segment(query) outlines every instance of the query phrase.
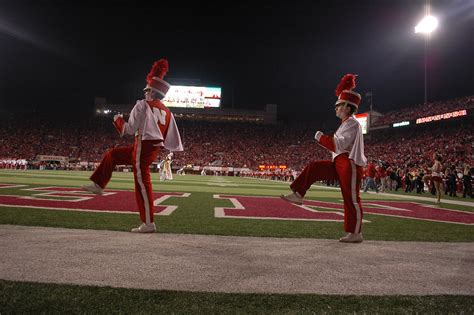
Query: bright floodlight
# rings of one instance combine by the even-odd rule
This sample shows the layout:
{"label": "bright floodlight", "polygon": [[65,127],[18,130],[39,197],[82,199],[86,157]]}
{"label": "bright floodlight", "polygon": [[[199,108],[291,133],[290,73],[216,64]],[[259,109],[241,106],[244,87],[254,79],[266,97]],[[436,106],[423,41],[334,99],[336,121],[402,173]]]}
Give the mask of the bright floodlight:
{"label": "bright floodlight", "polygon": [[418,24],[415,28],[415,33],[418,33],[429,34],[436,29],[438,25],[438,21],[435,17],[431,16],[425,16]]}

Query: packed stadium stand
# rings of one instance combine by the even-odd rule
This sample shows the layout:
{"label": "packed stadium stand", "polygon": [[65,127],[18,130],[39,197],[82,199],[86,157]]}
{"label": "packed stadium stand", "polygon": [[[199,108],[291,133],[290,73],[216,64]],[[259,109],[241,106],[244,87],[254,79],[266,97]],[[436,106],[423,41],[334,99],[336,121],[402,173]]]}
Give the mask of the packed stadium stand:
{"label": "packed stadium stand", "polygon": [[377,127],[386,125],[390,125],[397,122],[416,119],[422,117],[437,115],[466,109],[471,111],[474,107],[474,96],[467,96],[450,100],[433,102],[423,105],[422,104],[413,106],[409,106],[387,112],[378,119],[373,122],[372,126]]}
{"label": "packed stadium stand", "polygon": [[[242,122],[205,122],[193,120],[177,120],[185,148],[185,152],[176,152],[174,163],[175,168],[185,164],[245,167],[256,169],[259,164],[269,164],[274,163],[298,166],[304,164],[308,159],[315,158],[314,154],[330,157],[322,150],[318,150],[312,138],[313,130],[305,129],[300,129],[295,126],[266,125]],[[95,117],[83,122],[67,121],[53,123],[37,117],[24,118],[18,119],[9,119],[0,128],[0,158],[23,158],[33,162],[40,155],[68,157],[69,162],[85,161],[92,162],[100,161],[104,153],[108,148],[116,146],[127,145],[133,142],[133,137],[118,138],[110,117]]]}
{"label": "packed stadium stand", "polygon": [[[462,173],[465,166],[473,167],[474,125],[473,120],[474,96],[469,96],[443,102],[432,103],[427,106],[421,105],[386,114],[373,124],[377,127],[365,135],[366,157],[403,178],[409,172],[415,178],[417,173],[428,173],[433,163],[432,155],[435,151],[442,155],[445,169],[454,169]],[[259,166],[274,166],[274,170],[284,165],[284,172],[299,171],[310,161],[316,159],[330,159],[330,154],[313,140],[316,124],[308,125],[296,124],[292,125],[272,124],[227,120],[204,120],[180,116],[177,120],[185,148],[185,152],[176,152],[172,166],[175,170],[187,165],[195,166],[198,172],[204,167],[245,168],[253,172],[259,170]],[[53,120],[33,115],[7,115],[0,127],[0,167],[13,167],[9,161],[27,159],[29,168],[52,167],[56,168],[93,169],[108,148],[132,144],[133,137],[118,137],[109,116],[96,116],[85,119]],[[420,124],[415,123],[418,118],[441,114],[454,111],[464,111],[462,116],[437,117]],[[412,125],[395,128],[388,125],[399,120],[411,121]],[[322,130],[327,133],[333,133],[337,127],[331,130]],[[169,152],[162,152],[161,159]]]}

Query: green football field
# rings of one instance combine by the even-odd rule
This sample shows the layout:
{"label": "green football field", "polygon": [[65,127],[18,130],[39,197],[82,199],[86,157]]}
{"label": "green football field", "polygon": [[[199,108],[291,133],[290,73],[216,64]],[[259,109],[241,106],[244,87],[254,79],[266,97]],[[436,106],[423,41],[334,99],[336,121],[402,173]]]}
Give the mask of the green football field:
{"label": "green football field", "polygon": [[[102,313],[115,312],[119,309],[126,313],[211,313],[215,314],[256,313],[274,313],[297,314],[328,313],[474,313],[473,296],[353,296],[236,294],[157,291],[20,282],[0,280],[2,295],[0,299],[0,313],[35,313],[39,312],[80,313]],[[174,177],[173,181],[160,182],[157,173],[152,173],[154,191],[170,196],[160,204],[173,208],[172,212],[166,215],[155,214],[158,233],[176,233],[214,235],[325,239],[337,240],[344,233],[342,220],[330,220],[306,219],[305,215],[341,213],[341,209],[332,205],[342,203],[339,188],[314,185],[306,196],[307,200],[317,202],[295,212],[277,197],[289,193],[289,183],[246,178],[190,175]],[[114,204],[106,205],[108,199],[94,199],[98,207],[111,211],[87,211],[29,205],[39,199],[61,204],[61,199],[74,197],[51,194],[38,195],[38,190],[54,187],[73,189],[89,182],[90,172],[62,171],[22,171],[0,170],[0,224],[99,230],[127,231],[141,223],[136,209],[121,213],[112,212]],[[463,198],[445,198],[441,205],[436,205],[434,197],[426,193],[420,195],[400,192],[395,194],[361,193],[363,205],[368,205],[364,217],[363,232],[365,240],[376,241],[467,242],[474,242],[474,227],[470,220],[474,204]],[[115,172],[107,188],[115,192],[122,191],[128,195],[116,193],[134,204],[132,192],[134,188],[133,174]],[[387,207],[392,211],[410,212],[415,205],[421,217],[409,217],[402,215],[387,215]],[[252,210],[251,214],[238,217],[228,215],[238,205],[243,205],[242,211]],[[138,312],[135,307],[140,298],[154,301]],[[7,200],[21,200],[21,206],[9,205]],[[226,213],[226,217],[220,217],[216,213]],[[105,306],[100,303],[102,299],[108,301]],[[122,200],[112,200],[119,205]]]}
{"label": "green football field", "polygon": [[[177,210],[168,216],[156,216],[158,232],[175,233],[192,233],[196,234],[275,237],[294,237],[336,239],[343,234],[343,226],[341,222],[290,220],[216,218],[213,211],[217,207],[234,207],[228,199],[215,199],[215,195],[235,195],[263,197],[261,203],[266,203],[265,197],[276,197],[290,192],[289,183],[247,178],[191,175],[177,176],[171,181],[160,182],[157,173],[152,174],[154,191],[163,192],[182,192],[190,194],[185,198],[171,198],[167,200],[167,205],[177,206]],[[474,241],[473,225],[467,225],[370,214],[366,213],[363,218],[371,222],[363,224],[364,239],[373,240],[436,241]],[[106,213],[20,208],[1,206],[0,211],[0,224],[10,224],[127,231],[140,222],[137,214],[126,214],[122,215]],[[1,195],[30,195],[34,193],[23,188],[54,186],[79,188],[83,184],[89,183],[90,172],[54,171],[0,171],[0,183],[28,185],[27,187],[2,189]],[[342,203],[340,189],[321,186],[313,186],[306,196],[308,200]],[[133,174],[115,172],[107,188],[112,189],[134,191]],[[410,200],[391,195],[361,193],[362,203],[396,200],[406,202]],[[474,212],[473,206],[442,203],[440,208],[450,210],[459,210],[465,212]],[[428,205],[434,205],[434,197],[426,193],[422,196],[431,201],[417,200],[418,195],[412,192],[413,201]],[[332,209],[312,207],[315,211],[336,211]],[[18,216],[18,211],[25,215]]]}

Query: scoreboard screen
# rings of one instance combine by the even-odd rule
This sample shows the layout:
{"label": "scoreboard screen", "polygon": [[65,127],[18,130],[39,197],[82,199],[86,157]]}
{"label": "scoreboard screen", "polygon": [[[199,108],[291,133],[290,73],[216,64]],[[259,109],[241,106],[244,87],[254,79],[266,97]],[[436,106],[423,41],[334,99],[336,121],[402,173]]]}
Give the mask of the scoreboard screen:
{"label": "scoreboard screen", "polygon": [[368,130],[368,113],[361,113],[363,114],[358,114],[354,115],[355,119],[361,124],[362,128],[362,132],[363,134],[367,134]]}
{"label": "scoreboard screen", "polygon": [[207,87],[187,86],[171,85],[169,90],[165,98],[163,99],[163,103],[168,107],[198,108],[219,108],[221,100],[221,87]]}

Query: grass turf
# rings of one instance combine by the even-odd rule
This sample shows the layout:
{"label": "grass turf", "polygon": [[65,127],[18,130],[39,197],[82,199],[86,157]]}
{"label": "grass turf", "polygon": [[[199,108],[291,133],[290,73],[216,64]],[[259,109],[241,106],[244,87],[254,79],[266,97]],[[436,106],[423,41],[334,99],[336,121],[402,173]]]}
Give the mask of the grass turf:
{"label": "grass turf", "polygon": [[470,296],[342,296],[303,294],[296,295],[280,294],[241,294],[219,293],[162,291],[85,286],[6,281],[0,279],[0,313],[4,314],[41,313],[78,314],[212,314],[420,314],[472,314],[474,310],[474,298]]}
{"label": "grass turf", "polygon": [[[217,235],[338,239],[343,232],[341,222],[239,219],[231,218],[215,218],[214,207],[233,207],[230,201],[213,198],[213,194],[275,196],[288,192],[289,183],[276,182],[244,178],[208,176],[176,176],[174,181],[159,182],[157,174],[152,174],[154,189],[164,192],[190,192],[190,196],[186,198],[169,198],[165,204],[178,206],[177,210],[168,216],[156,216],[158,232]],[[5,224],[107,230],[127,231],[132,227],[139,224],[138,214],[123,214],[8,207],[0,207],[0,224]],[[431,241],[474,241],[474,226],[375,215],[366,213],[363,218],[371,222],[363,224],[364,238],[368,240]],[[77,187],[88,182],[89,172],[39,171],[0,171],[0,183],[24,184],[31,187],[42,186],[62,186]],[[339,189],[328,189],[324,187],[313,186],[307,195],[309,199],[334,202],[340,202],[341,197]],[[129,173],[119,173],[115,172],[108,188],[133,190],[133,175]],[[385,196],[378,194],[362,194],[363,201],[384,200],[396,200],[397,196]],[[14,188],[3,188],[0,194],[15,194],[30,195],[35,192]],[[467,206],[443,204],[444,208],[466,211],[473,211],[472,207]],[[315,208],[319,211],[328,210]]]}
{"label": "grass turf", "polygon": [[[186,314],[358,314],[415,314],[419,313],[452,314],[474,314],[474,301],[472,296],[353,296],[261,294],[239,294],[161,291],[22,282],[0,280],[0,314],[25,313],[126,313],[143,314],[147,313]],[[157,174],[152,174],[154,189],[164,192],[188,192],[192,195],[187,198],[169,198],[165,204],[179,206],[171,216],[157,216],[158,232],[271,237],[322,238],[336,239],[342,232],[342,223],[280,220],[223,219],[214,217],[214,207],[232,207],[228,200],[213,199],[213,194],[276,196],[289,192],[289,183],[284,183],[242,178],[205,176],[191,176],[177,177],[171,182],[159,182]],[[126,231],[139,223],[138,214],[121,214],[10,207],[0,207],[0,224],[7,224]],[[369,240],[426,241],[474,241],[473,226],[434,222],[367,214],[364,218],[372,222],[364,224],[364,238]],[[88,182],[89,172],[33,171],[0,171],[0,183],[12,183],[33,186],[63,186],[76,187]],[[313,186],[307,196],[310,200],[341,201],[340,191]],[[133,178],[131,173],[115,173],[108,188],[133,190]],[[396,200],[397,197],[372,194],[362,194],[362,200]],[[16,194],[29,195],[33,192],[12,188],[2,190],[2,194]],[[443,204],[446,208],[473,212],[472,207]]]}

